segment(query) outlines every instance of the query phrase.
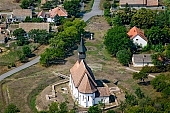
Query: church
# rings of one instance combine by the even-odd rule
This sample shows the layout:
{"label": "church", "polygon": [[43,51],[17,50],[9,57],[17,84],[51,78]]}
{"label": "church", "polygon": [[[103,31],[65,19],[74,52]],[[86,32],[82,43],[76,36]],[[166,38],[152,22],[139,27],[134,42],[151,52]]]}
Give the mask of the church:
{"label": "church", "polygon": [[87,64],[85,60],[86,56],[86,52],[87,50],[84,44],[83,38],[81,38],[81,40],[80,44],[78,48],[78,57],[79,57],[77,61],[74,65],[70,70],[70,74],[69,83],[70,91],[74,100],[75,101],[82,107],[88,107],[101,103],[109,104],[109,99],[110,93],[109,88],[105,85],[103,83],[102,87],[100,84],[99,86],[96,79],[95,81],[95,78],[91,69]]}

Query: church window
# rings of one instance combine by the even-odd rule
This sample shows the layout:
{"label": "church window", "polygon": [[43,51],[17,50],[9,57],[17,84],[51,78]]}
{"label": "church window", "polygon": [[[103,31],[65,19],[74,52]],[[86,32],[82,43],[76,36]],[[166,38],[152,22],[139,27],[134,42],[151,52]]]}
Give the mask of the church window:
{"label": "church window", "polygon": [[89,100],[89,95],[88,97],[88,102]]}

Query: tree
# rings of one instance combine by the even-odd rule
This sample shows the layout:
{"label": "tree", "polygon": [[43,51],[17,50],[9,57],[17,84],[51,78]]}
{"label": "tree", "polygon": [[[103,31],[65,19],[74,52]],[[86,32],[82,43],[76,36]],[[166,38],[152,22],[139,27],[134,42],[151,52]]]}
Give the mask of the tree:
{"label": "tree", "polygon": [[131,60],[131,52],[127,50],[121,50],[117,52],[116,56],[120,63],[124,65],[128,65]]}
{"label": "tree", "polygon": [[157,54],[153,54],[151,55],[152,63],[156,66],[163,66],[165,62],[164,59],[165,61],[164,56],[162,53],[155,53]]}
{"label": "tree", "polygon": [[136,26],[140,28],[149,28],[153,26],[154,24],[155,18],[155,14],[152,10],[143,8],[140,9],[136,12],[138,13],[135,13],[132,17],[131,22],[131,26]]}
{"label": "tree", "polygon": [[61,23],[60,16],[56,15],[55,14],[54,21],[55,25],[60,25]]}
{"label": "tree", "polygon": [[59,113],[58,103],[54,102],[52,102],[49,107],[49,109],[48,113]]}
{"label": "tree", "polygon": [[13,36],[17,37],[20,36],[24,36],[26,32],[25,31],[24,29],[20,28],[17,29],[13,31]]}
{"label": "tree", "polygon": [[159,28],[157,25],[156,27],[154,26],[152,27],[146,31],[146,37],[148,38],[149,42],[149,44],[154,45],[160,44],[164,44],[168,42],[169,42],[169,38],[168,31],[165,27],[165,29]]}
{"label": "tree", "polygon": [[52,4],[51,1],[48,1],[44,4],[43,4],[41,8],[44,9],[48,10],[52,8]]}
{"label": "tree", "polygon": [[137,72],[133,73],[133,79],[140,80],[144,82],[147,77],[148,79],[148,74],[144,72],[140,71],[139,73]]}
{"label": "tree", "polygon": [[65,10],[67,11],[69,16],[73,16],[78,17],[80,12],[80,3],[79,5],[80,1],[78,0],[72,0],[70,1],[65,1],[63,5]]}
{"label": "tree", "polygon": [[105,113],[117,113],[113,110],[109,110]]}
{"label": "tree", "polygon": [[95,105],[97,106],[93,106],[89,107],[88,112],[89,113],[102,113],[102,110],[98,107],[100,106]]}
{"label": "tree", "polygon": [[112,24],[116,26],[120,26],[123,25],[122,22],[122,20],[120,16],[118,15],[114,16],[116,17],[113,17],[112,23],[113,22]]}
{"label": "tree", "polygon": [[122,113],[124,113],[124,112],[126,108],[127,107],[126,102],[120,101],[119,108],[120,109]]}
{"label": "tree", "polygon": [[26,22],[32,22],[32,18],[31,20],[30,16],[26,16],[25,20],[23,21]]}
{"label": "tree", "polygon": [[37,22],[40,23],[45,21],[41,18],[32,18],[32,22]]}
{"label": "tree", "polygon": [[145,97],[144,93],[142,92],[140,88],[137,88],[135,91],[135,93],[139,99],[141,99]]}
{"label": "tree", "polygon": [[138,102],[135,96],[131,94],[128,94],[126,91],[125,97],[125,101],[127,105],[134,106],[138,104]]}
{"label": "tree", "polygon": [[68,107],[66,103],[67,102],[63,102],[61,103],[60,104],[60,113],[68,113]]}
{"label": "tree", "polygon": [[167,76],[163,75],[165,74],[160,74],[160,75],[155,77],[151,82],[151,84],[153,87],[155,89],[160,92],[164,90],[168,85],[167,82],[164,82],[168,80]]}
{"label": "tree", "polygon": [[21,111],[17,108],[17,106],[13,104],[9,104],[7,107],[7,109],[6,107],[4,113],[16,113]]}
{"label": "tree", "polygon": [[21,3],[20,7],[23,9],[28,9],[28,8],[30,5],[30,1],[28,0],[22,0]]}
{"label": "tree", "polygon": [[110,9],[111,7],[110,1],[105,1],[103,4],[104,9]]}
{"label": "tree", "polygon": [[109,29],[107,33],[104,38],[105,38],[104,41],[105,46],[106,44],[106,49],[107,49],[109,53],[115,56],[118,51],[121,50],[125,49],[126,50],[130,49],[131,50],[133,46],[133,42],[130,40],[129,39],[126,33],[126,28],[123,26],[114,26],[113,28]]}
{"label": "tree", "polygon": [[49,42],[49,39],[53,36],[45,30],[33,29],[28,32],[30,38],[34,40],[35,43],[46,44],[50,43]]}
{"label": "tree", "polygon": [[29,56],[31,54],[31,50],[29,46],[27,45],[25,46],[23,46],[22,51],[25,56]]}

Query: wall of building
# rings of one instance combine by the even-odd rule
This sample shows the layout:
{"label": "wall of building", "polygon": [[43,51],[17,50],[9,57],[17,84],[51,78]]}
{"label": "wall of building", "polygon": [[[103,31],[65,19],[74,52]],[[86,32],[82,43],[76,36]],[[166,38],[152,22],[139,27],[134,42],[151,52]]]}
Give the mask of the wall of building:
{"label": "wall of building", "polygon": [[83,106],[84,107],[89,107],[94,105],[95,95],[95,93],[89,94],[87,94],[79,93],[79,100],[78,98],[79,105]]}
{"label": "wall of building", "polygon": [[145,63],[141,62],[135,63],[133,61],[133,66],[136,67],[142,67],[147,65],[148,66],[155,66],[150,62],[143,62]]}
{"label": "wall of building", "polygon": [[147,42],[142,38],[138,35],[133,38],[133,43],[139,45],[140,46],[141,45],[143,47],[147,45]]}
{"label": "wall of building", "polygon": [[109,104],[109,96],[107,97],[99,97],[95,98],[95,104],[99,104],[99,102],[106,103],[104,104]]}

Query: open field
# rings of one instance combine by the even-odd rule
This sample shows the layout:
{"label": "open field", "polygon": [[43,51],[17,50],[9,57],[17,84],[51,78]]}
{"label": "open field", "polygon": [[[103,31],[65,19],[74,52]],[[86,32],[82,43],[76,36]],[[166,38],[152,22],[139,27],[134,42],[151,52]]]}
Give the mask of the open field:
{"label": "open field", "polygon": [[0,11],[12,11],[14,9],[20,8],[19,3],[14,3],[13,1],[15,0],[0,0]]}
{"label": "open field", "polygon": [[[64,74],[69,75],[69,70],[74,64],[78,58],[77,51],[74,51],[74,55],[68,58],[66,58],[66,63],[62,65],[53,65],[47,68],[43,67],[38,64],[30,67],[19,72],[8,78],[4,81],[2,82],[6,82],[1,85],[0,102],[0,110],[7,103],[15,103],[21,111],[21,113],[29,113],[33,112],[30,108],[34,109],[36,98],[36,94],[38,94],[46,87],[56,82],[60,82],[60,79],[52,74],[53,71]],[[155,92],[155,91],[150,85],[148,86],[141,86],[137,84],[139,82],[132,79],[132,72],[125,70],[125,67],[121,66],[115,58],[111,57],[107,52],[103,43],[103,37],[106,32],[110,27],[107,23],[103,17],[98,17],[96,16],[91,19],[87,25],[86,30],[91,32],[94,33],[94,40],[90,40],[86,39],[85,44],[88,49],[87,54],[86,62],[91,66],[96,79],[99,79],[104,80],[109,82],[107,83],[109,87],[113,87],[115,86],[114,81],[118,79],[118,85],[121,89],[130,93],[134,93],[135,89],[139,87],[140,87],[143,92],[150,97],[155,98],[155,97],[160,95],[161,94]],[[118,99],[122,100],[123,96],[119,95],[117,95]],[[151,78],[147,79],[151,81]]]}

